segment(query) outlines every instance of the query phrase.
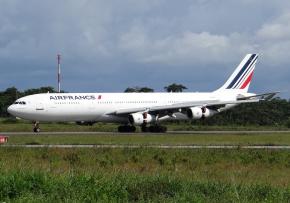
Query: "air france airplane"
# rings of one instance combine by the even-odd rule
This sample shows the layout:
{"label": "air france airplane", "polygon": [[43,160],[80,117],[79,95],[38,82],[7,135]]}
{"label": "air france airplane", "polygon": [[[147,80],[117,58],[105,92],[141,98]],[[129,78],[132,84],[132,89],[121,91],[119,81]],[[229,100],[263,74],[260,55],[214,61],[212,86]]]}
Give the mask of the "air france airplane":
{"label": "air france airplane", "polygon": [[38,122],[42,121],[89,122],[114,122],[123,124],[117,128],[119,132],[134,132],[137,126],[141,126],[142,132],[166,132],[166,127],[160,125],[160,122],[170,120],[181,120],[202,119],[210,117],[218,113],[243,103],[251,103],[272,98],[278,92],[261,94],[248,93],[248,89],[253,75],[258,56],[257,54],[247,54],[235,70],[222,87],[212,92],[202,93],[45,93],[32,95],[23,97],[15,101],[15,103],[8,107],[8,112],[14,116],[35,122],[34,132],[40,132]]}

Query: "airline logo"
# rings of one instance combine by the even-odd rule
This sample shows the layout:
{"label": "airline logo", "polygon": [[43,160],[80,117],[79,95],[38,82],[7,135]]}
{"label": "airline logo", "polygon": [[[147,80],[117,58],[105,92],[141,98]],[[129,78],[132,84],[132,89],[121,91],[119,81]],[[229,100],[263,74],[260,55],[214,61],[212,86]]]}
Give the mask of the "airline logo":
{"label": "airline logo", "polygon": [[255,66],[258,56],[257,54],[252,54],[249,58],[244,64],[240,70],[231,82],[226,89],[244,89],[248,86],[251,81],[253,74]]}
{"label": "airline logo", "polygon": [[50,100],[96,100],[96,99],[100,100],[102,97],[102,95],[98,95],[97,97],[94,95],[67,95],[65,96],[50,96]]}

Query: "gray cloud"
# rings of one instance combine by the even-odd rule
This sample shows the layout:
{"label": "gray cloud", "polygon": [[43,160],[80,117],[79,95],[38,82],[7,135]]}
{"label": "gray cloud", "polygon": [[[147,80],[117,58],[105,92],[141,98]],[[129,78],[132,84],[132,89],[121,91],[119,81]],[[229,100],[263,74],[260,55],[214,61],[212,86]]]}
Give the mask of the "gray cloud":
{"label": "gray cloud", "polygon": [[[184,82],[192,90],[211,90],[222,83],[247,52],[258,52],[262,54],[253,83],[252,91],[262,91],[273,88],[280,89],[290,85],[289,79],[290,73],[289,67],[290,39],[290,6],[289,1],[251,0],[234,1],[224,0],[169,1],[161,0],[152,1],[144,0],[104,1],[100,0],[96,1],[82,0],[44,1],[30,0],[26,1],[14,0],[5,0],[0,2],[0,73],[3,77],[0,85],[2,89],[12,85],[22,88],[37,87],[41,85],[54,85],[55,81],[56,55],[59,51],[63,57],[63,87],[69,91],[121,91],[128,86],[137,85],[146,85],[160,90],[170,82]],[[264,84],[271,84],[268,89]],[[210,78],[208,80],[199,78]]]}

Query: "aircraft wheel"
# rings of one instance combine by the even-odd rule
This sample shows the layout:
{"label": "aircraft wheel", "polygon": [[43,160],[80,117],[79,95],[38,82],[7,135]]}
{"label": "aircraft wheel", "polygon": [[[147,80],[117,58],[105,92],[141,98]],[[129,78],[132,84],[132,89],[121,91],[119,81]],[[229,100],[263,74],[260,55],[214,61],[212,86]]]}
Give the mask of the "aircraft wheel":
{"label": "aircraft wheel", "polygon": [[163,133],[167,132],[167,127],[165,126],[160,126],[161,128],[160,127],[160,132]]}
{"label": "aircraft wheel", "polygon": [[126,132],[126,131],[125,127],[127,126],[119,126],[118,128],[118,132]]}
{"label": "aircraft wheel", "polygon": [[33,128],[33,132],[38,133],[40,132],[40,128]]}
{"label": "aircraft wheel", "polygon": [[136,131],[136,127],[134,126],[129,126],[130,128],[130,132],[135,132]]}
{"label": "aircraft wheel", "polygon": [[119,126],[118,128],[118,132],[124,133],[129,132],[135,132],[136,131],[136,127],[134,126],[125,125],[123,126]]}
{"label": "aircraft wheel", "polygon": [[150,128],[145,125],[142,125],[141,127],[141,131],[144,132],[149,132],[150,130],[148,129]]}
{"label": "aircraft wheel", "polygon": [[149,129],[150,132],[161,133],[165,133],[167,131],[167,127],[165,126],[153,125],[155,126],[150,126]]}
{"label": "aircraft wheel", "polygon": [[37,133],[40,132],[39,123],[37,120],[36,122],[32,123],[34,124],[33,131],[33,132]]}

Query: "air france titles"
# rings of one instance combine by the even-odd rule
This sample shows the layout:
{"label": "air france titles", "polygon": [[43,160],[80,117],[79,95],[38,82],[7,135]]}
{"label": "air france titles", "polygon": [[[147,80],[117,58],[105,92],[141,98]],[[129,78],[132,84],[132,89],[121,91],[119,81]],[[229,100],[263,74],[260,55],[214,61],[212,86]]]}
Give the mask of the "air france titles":
{"label": "air france titles", "polygon": [[50,96],[50,100],[75,100],[73,101],[78,100],[78,101],[81,100],[96,100],[96,97],[93,95],[68,95],[66,96]]}

